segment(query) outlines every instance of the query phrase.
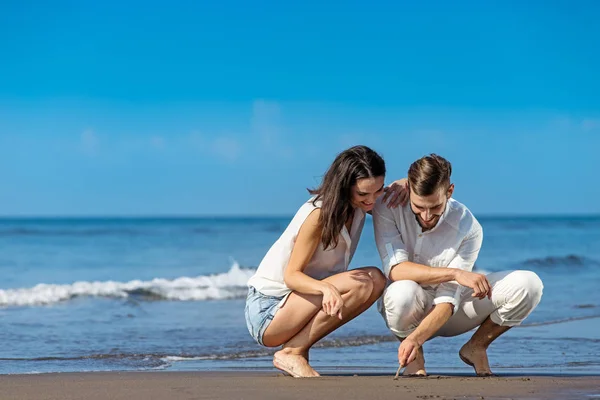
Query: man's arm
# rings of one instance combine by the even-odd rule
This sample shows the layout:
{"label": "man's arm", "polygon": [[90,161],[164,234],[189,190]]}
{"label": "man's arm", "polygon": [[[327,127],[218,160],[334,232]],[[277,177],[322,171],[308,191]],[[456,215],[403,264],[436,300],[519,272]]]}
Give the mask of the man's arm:
{"label": "man's arm", "polygon": [[436,305],[444,303],[452,303],[454,314],[458,309],[462,292],[461,285],[466,286],[473,289],[474,293],[473,295],[481,299],[486,296],[491,297],[491,286],[484,275],[471,272],[480,251],[483,237],[483,233],[479,224],[475,223],[471,230],[459,247],[456,254],[446,269],[454,271],[456,279],[441,284],[437,287],[433,303]]}
{"label": "man's arm", "polygon": [[401,262],[406,262],[409,258],[409,254],[405,246],[401,233],[399,225],[401,221],[396,221],[397,217],[397,213],[401,213],[402,209],[390,209],[380,200],[378,200],[372,214],[373,218],[374,234],[378,251],[381,257],[384,275],[391,278],[390,273],[391,269]]}
{"label": "man's arm", "polygon": [[433,285],[456,280],[456,275],[457,271],[454,269],[431,267],[408,261],[404,261],[391,267],[391,270],[389,276],[392,281],[407,280],[411,280],[423,285]]}
{"label": "man's arm", "polygon": [[453,304],[455,313],[458,308],[461,292],[460,285],[473,289],[473,296],[482,298],[491,296],[491,287],[485,275],[471,272],[480,250],[482,241],[482,228],[477,224],[461,244],[455,256],[450,262],[446,268],[431,267],[407,261],[392,266],[389,277],[392,281],[403,280],[412,280],[422,285],[431,285],[440,284],[436,291],[436,296],[434,300],[434,305],[445,303]]}
{"label": "man's arm", "polygon": [[384,275],[393,281],[404,280],[411,280],[423,285],[430,284],[437,284],[454,280],[456,279],[456,270],[452,270],[445,268],[435,268],[411,262],[402,237],[397,214],[403,211],[400,209],[390,209],[383,203],[378,201],[372,212],[376,243],[383,266]]}
{"label": "man's arm", "polygon": [[[437,287],[434,302],[434,307],[413,332],[401,344],[398,351],[399,362],[402,366],[406,366],[416,358],[418,349],[442,327],[458,309],[460,304],[461,288],[457,282],[446,282]],[[478,298],[486,295],[491,296],[491,287],[485,276],[471,272],[481,247],[482,239],[482,230],[478,224],[461,244],[455,256],[446,268],[434,268],[447,270],[454,273],[457,279],[462,285],[474,288],[474,295],[479,293]],[[475,276],[476,280],[469,280]],[[413,269],[409,266],[406,270]]]}
{"label": "man's arm", "polygon": [[409,261],[409,254],[405,247],[399,225],[400,221],[396,221],[397,217],[394,213],[402,213],[401,209],[393,210],[378,202],[373,211],[373,222],[376,242],[383,266],[384,275],[393,281],[404,280],[411,280],[423,285],[433,285],[452,281],[456,281],[465,286],[473,288],[475,281],[480,280],[479,274],[464,274],[457,267],[447,268],[431,267]]}
{"label": "man's arm", "polygon": [[491,286],[484,275],[472,273],[471,271],[478,256],[481,247],[483,234],[480,226],[476,224],[461,244],[455,256],[449,264],[447,270],[453,271],[459,283],[454,282],[444,282],[437,288],[434,300],[434,307],[413,332],[401,344],[398,351],[399,363],[404,366],[411,362],[415,359],[419,347],[440,329],[458,309],[460,305],[461,289],[460,284],[474,289],[474,294],[481,298],[486,295],[491,296]]}
{"label": "man's arm", "polygon": [[448,303],[441,303],[443,304],[436,305],[413,332],[406,338],[402,342],[398,351],[399,362],[401,366],[405,366],[415,360],[419,348],[446,323],[453,314],[452,304]]}

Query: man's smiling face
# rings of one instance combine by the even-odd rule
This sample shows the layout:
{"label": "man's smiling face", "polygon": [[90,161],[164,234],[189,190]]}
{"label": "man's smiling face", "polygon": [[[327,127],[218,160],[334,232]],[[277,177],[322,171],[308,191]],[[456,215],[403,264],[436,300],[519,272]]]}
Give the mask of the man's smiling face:
{"label": "man's smiling face", "polygon": [[432,194],[425,196],[416,195],[411,189],[410,194],[410,201],[411,209],[423,230],[429,230],[436,226],[445,210],[448,199],[450,199],[454,189],[454,185],[452,183],[447,190],[441,188]]}

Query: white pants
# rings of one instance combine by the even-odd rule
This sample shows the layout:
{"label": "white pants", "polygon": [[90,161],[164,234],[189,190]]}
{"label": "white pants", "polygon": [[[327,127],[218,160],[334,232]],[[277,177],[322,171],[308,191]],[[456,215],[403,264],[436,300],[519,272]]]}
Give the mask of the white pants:
{"label": "white pants", "polygon": [[[543,284],[535,272],[518,270],[492,273],[486,276],[492,287],[492,296],[491,300],[487,298],[481,300],[472,296],[473,290],[463,286],[460,305],[454,314],[438,331],[434,336],[455,336],[466,332],[482,324],[488,315],[494,323],[503,326],[517,326],[533,311],[540,301],[543,290]],[[411,334],[432,309],[435,293],[434,289],[425,289],[415,282],[408,280],[394,282],[389,285],[378,302],[378,307],[389,329],[398,337],[402,339]]]}

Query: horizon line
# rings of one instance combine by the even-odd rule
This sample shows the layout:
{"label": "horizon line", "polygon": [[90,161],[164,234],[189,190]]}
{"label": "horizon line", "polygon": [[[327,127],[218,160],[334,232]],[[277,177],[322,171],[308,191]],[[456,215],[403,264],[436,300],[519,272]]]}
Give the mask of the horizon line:
{"label": "horizon line", "polygon": [[[270,218],[274,219],[279,218],[292,218],[294,213],[288,214],[216,214],[212,215],[208,214],[108,214],[84,214],[62,215],[57,214],[39,215],[0,215],[0,220],[16,220],[53,219],[95,219],[99,220],[104,219],[172,219],[231,219],[240,218],[251,219]],[[539,218],[576,217],[600,217],[600,213],[500,213],[480,213],[482,214],[474,214],[476,218]]]}

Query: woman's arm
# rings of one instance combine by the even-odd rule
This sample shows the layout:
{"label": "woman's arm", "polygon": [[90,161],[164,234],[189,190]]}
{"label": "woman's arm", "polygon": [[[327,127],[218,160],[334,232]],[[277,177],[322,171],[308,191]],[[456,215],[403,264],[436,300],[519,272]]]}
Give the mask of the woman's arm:
{"label": "woman's arm", "polygon": [[315,209],[305,220],[300,229],[295,242],[289,262],[284,273],[284,281],[287,287],[294,291],[302,294],[319,295],[323,295],[323,309],[328,315],[342,317],[341,312],[343,301],[340,293],[334,286],[326,282],[315,279],[306,275],[303,271],[310,261],[314,254],[321,240],[322,230],[319,220],[321,209]]}
{"label": "woman's arm", "polygon": [[382,199],[383,204],[387,202],[388,208],[396,208],[399,206],[404,207],[407,203],[409,199],[409,187],[407,178],[403,178],[394,182],[384,189],[385,192]]}

